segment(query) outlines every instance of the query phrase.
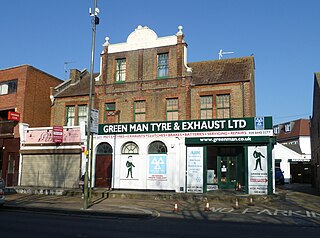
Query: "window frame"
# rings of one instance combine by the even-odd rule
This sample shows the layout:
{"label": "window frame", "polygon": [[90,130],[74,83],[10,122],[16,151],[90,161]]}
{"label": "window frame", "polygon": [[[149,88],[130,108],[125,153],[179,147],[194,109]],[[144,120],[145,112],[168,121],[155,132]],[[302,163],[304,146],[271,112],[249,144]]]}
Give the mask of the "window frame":
{"label": "window frame", "polygon": [[273,131],[274,135],[279,135],[280,131],[280,128],[278,124],[277,126],[275,126],[273,127]]}
{"label": "window frame", "polygon": [[[157,56],[157,78],[159,79],[164,78],[168,78],[169,70],[169,53],[167,52],[163,53],[158,53]],[[166,56],[165,58],[161,58],[164,56]]]}
{"label": "window frame", "polygon": [[102,142],[98,144],[96,152],[96,155],[112,155],[113,153],[113,149],[111,145],[107,142]]}
{"label": "window frame", "polygon": [[[151,142],[148,146],[148,154],[167,154],[168,152],[167,146],[161,141],[155,141]],[[158,151],[152,151],[152,149],[156,149]]]}
{"label": "window frame", "polygon": [[[77,124],[80,125],[80,122],[83,121],[86,123],[87,123],[88,115],[88,106],[85,104],[81,105],[78,105],[77,108],[78,109],[77,112]],[[80,117],[80,108],[85,108],[85,115],[81,115]],[[84,119],[80,121],[80,118]]]}
{"label": "window frame", "polygon": [[[222,119],[220,118],[231,118],[231,98],[230,94],[219,94],[217,95],[216,96],[216,118]],[[224,96],[228,96],[228,104],[229,105],[225,106],[223,101],[223,106],[221,107],[219,107],[219,102],[218,97],[220,100],[220,97],[226,97]],[[223,116],[221,117],[219,117],[219,112],[223,111],[221,112],[223,112]],[[227,109],[228,113],[228,116],[226,117],[225,113]]]}
{"label": "window frame", "polygon": [[115,82],[118,83],[122,83],[126,81],[126,73],[127,65],[126,58],[118,58],[117,60],[116,58],[115,75]]}
{"label": "window frame", "polygon": [[[179,120],[179,102],[178,98],[167,98],[166,101],[166,120],[168,121],[172,121]],[[172,101],[175,100],[176,102],[176,104],[177,108],[175,109],[168,109],[168,106],[171,106],[167,104],[172,100]],[[175,113],[177,114],[175,119],[175,117],[174,117]],[[171,116],[169,118],[169,115],[173,115]]]}
{"label": "window frame", "polygon": [[[134,122],[145,122],[146,118],[146,101],[144,100],[136,100],[138,101],[134,101]],[[137,111],[137,105],[140,103],[144,103],[144,107],[140,109],[145,110],[143,111]],[[141,120],[137,120],[137,115],[143,115],[143,119]]]}
{"label": "window frame", "polygon": [[286,123],[284,126],[284,132],[286,133],[290,133],[292,129],[292,127],[291,123]]}
{"label": "window frame", "polygon": [[[139,154],[139,147],[135,142],[129,141],[127,142],[122,146],[121,150],[121,154]],[[131,148],[128,148],[129,147]]]}
{"label": "window frame", "polygon": [[[0,82],[0,96],[4,95],[13,94],[17,92],[18,84],[18,80],[16,79],[12,80],[6,81],[3,82]],[[2,87],[5,87],[6,85],[6,89],[2,89]],[[4,92],[1,91],[4,90]]]}
{"label": "window frame", "polygon": [[[68,126],[75,126],[76,110],[76,106],[74,105],[67,105],[65,111],[66,109],[65,114],[66,112],[65,117],[65,125]],[[71,108],[72,110],[73,108],[73,116],[69,114]]]}
{"label": "window frame", "polygon": [[[205,96],[200,96],[200,119],[204,120],[207,119],[213,119],[213,96],[211,95],[203,95]],[[210,98],[211,100],[211,105],[208,103],[202,104],[203,100],[201,100],[206,98]],[[204,111],[205,113],[205,117],[202,117],[203,113]],[[211,112],[211,115],[208,116],[208,112]],[[210,107],[207,106],[210,105]]]}
{"label": "window frame", "polygon": [[[107,123],[108,119],[108,117],[113,116],[115,116],[116,112],[116,103],[114,102],[107,102],[106,104],[105,102],[104,109],[104,122]],[[108,105],[113,105],[112,107],[108,108]]]}

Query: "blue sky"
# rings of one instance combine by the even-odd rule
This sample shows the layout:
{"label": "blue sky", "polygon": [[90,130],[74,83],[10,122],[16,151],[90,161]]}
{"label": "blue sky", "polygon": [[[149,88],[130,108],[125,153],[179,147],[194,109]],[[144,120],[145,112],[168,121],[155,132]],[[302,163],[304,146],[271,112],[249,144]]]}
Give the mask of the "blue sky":
{"label": "blue sky", "polygon": [[[312,111],[313,84],[314,72],[319,72],[320,40],[319,15],[320,1],[316,0],[200,0],[196,1],[188,0],[164,0],[160,1],[144,0],[98,0],[100,23],[97,27],[95,59],[95,72],[99,72],[99,56],[106,36],[110,37],[110,43],[116,43],[125,42],[128,36],[138,25],[147,26],[155,31],[159,37],[177,34],[179,24],[182,25],[188,47],[188,62],[211,60],[218,59],[219,50],[236,52],[225,56],[225,58],[247,56],[254,54],[256,68],[255,72],[257,116],[273,116],[274,123],[279,123],[301,118],[308,118]],[[0,69],[7,68],[23,64],[28,64],[62,79],[66,78],[64,62],[69,62],[67,68],[90,69],[91,49],[91,20],[87,9],[93,6],[93,0],[1,0]]]}

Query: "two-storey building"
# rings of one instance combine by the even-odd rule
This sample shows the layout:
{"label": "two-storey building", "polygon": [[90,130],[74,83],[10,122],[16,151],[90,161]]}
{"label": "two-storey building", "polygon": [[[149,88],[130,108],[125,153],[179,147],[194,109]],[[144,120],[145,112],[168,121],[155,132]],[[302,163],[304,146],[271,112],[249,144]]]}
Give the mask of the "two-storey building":
{"label": "two-storey building", "polygon": [[[91,169],[93,186],[117,189],[135,189],[172,190],[178,192],[201,192],[214,189],[235,187],[239,183],[250,193],[259,194],[272,193],[272,173],[267,172],[272,165],[272,118],[256,117],[254,78],[254,56],[247,57],[187,63],[187,46],[181,26],[175,35],[160,37],[150,28],[139,26],[128,37],[126,42],[111,44],[107,36],[101,56],[99,77],[94,76],[94,108],[99,110],[99,133],[94,136],[92,151],[93,155]],[[53,91],[52,125],[69,125],[70,121],[77,122],[86,117],[83,108],[88,105],[89,86],[79,98],[80,85],[76,83],[69,83],[65,90],[61,84],[57,89],[61,88],[61,92]],[[81,76],[85,76],[85,72],[76,71]],[[84,77],[78,82],[86,82]]]}

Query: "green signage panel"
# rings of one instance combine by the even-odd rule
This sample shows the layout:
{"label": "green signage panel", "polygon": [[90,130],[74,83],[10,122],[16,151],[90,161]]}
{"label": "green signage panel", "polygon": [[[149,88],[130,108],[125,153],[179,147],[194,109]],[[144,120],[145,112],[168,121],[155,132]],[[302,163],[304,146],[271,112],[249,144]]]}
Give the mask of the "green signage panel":
{"label": "green signage panel", "polygon": [[198,137],[190,138],[185,138],[185,144],[188,145],[199,145],[218,144],[241,144],[246,143],[244,144],[249,144],[253,143],[254,144],[261,143],[266,144],[264,143],[269,143],[270,139],[270,137],[262,136],[248,136],[246,137],[202,137],[196,138]]}
{"label": "green signage panel", "polygon": [[99,135],[116,134],[127,134],[150,133],[167,133],[184,132],[211,131],[230,131],[253,130],[272,130],[272,117],[255,117],[253,118],[235,118],[223,119],[201,120],[175,121],[154,122],[136,123],[129,123],[107,124],[99,124]]}

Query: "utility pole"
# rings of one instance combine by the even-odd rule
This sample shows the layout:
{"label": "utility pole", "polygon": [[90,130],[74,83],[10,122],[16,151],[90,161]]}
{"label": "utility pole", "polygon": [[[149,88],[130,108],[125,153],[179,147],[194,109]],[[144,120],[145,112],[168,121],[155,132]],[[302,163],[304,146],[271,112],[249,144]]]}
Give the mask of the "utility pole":
{"label": "utility pole", "polygon": [[[99,10],[97,7],[97,0],[94,0],[94,5],[93,12],[89,8],[89,13],[92,18],[92,42],[91,55],[90,76],[90,82],[89,101],[88,106],[87,129],[86,134],[87,132],[87,140],[86,161],[85,173],[84,190],[84,201],[83,208],[86,209],[88,208],[88,190],[89,192],[88,186],[89,178],[88,174],[89,168],[89,159],[93,159],[88,157],[91,153],[91,158],[93,154],[89,151],[93,149],[91,148],[90,147],[91,125],[91,115],[93,96],[92,98],[93,90],[93,86],[94,82],[93,79],[94,63],[95,47],[96,25],[100,24],[99,23],[99,19],[98,16]],[[92,178],[90,178],[90,183],[92,182]]]}

